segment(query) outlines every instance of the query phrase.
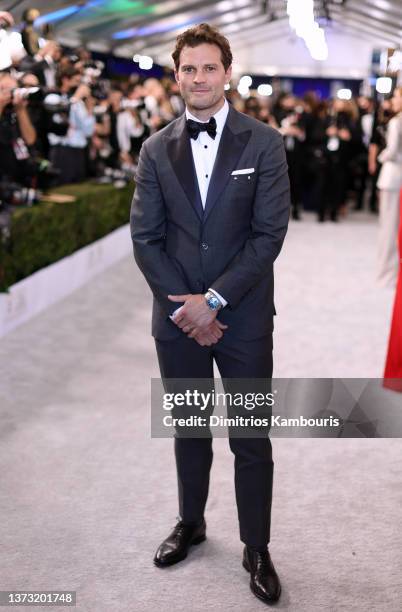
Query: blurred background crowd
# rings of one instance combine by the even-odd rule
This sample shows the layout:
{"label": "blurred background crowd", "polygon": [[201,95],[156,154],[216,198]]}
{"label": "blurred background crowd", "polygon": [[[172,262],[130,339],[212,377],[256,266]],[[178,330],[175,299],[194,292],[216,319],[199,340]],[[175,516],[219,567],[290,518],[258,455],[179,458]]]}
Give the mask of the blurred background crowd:
{"label": "blurred background crowd", "polygon": [[117,185],[132,176],[142,143],[150,134],[166,125],[184,110],[174,81],[168,78],[160,81],[154,78],[142,79],[137,76],[116,81],[103,77],[104,65],[101,61],[92,59],[86,48],[64,49],[55,40],[48,40],[33,54],[26,53],[23,57],[11,57],[12,63],[0,72],[0,153],[2,161],[0,173],[3,194],[16,190],[18,186],[34,189],[82,181],[91,177],[106,181],[115,181]]}
{"label": "blurred background crowd", "polygon": [[[144,78],[137,73],[115,79],[105,78],[103,62],[93,58],[87,48],[67,49],[54,40],[32,40],[27,33],[23,52],[11,55],[10,64],[0,71],[0,197],[1,201],[14,200],[19,196],[34,201],[36,190],[93,178],[101,182],[114,182],[118,188],[133,177],[143,141],[182,113],[184,108],[172,73],[160,78]],[[398,104],[383,96],[375,100],[365,96],[348,99],[320,99],[315,92],[308,92],[301,98],[277,89],[268,97],[251,92],[246,99],[234,88],[227,90],[227,98],[237,109],[270,125],[282,133],[286,150],[292,191],[292,217],[300,220],[302,208],[315,211],[318,221],[330,220],[336,221],[351,209],[377,211],[377,179],[381,165],[378,158],[386,144],[386,130],[389,119],[400,110]],[[1,13],[2,25],[12,24],[12,16],[7,13]]]}

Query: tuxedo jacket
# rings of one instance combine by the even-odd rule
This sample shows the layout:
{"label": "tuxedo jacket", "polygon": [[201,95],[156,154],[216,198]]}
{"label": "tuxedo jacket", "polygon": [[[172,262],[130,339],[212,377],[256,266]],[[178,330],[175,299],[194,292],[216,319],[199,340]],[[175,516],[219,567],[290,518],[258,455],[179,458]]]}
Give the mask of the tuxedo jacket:
{"label": "tuxedo jacket", "polygon": [[289,184],[283,139],[280,133],[264,124],[237,111],[231,105],[221,137],[205,203],[203,210],[184,114],[143,143],[136,175],[136,185],[131,208],[131,231],[135,259],[153,293],[152,335],[159,340],[171,340],[183,333],[168,317],[180,304],[169,301],[167,294],[202,294],[209,288],[215,289],[229,304],[218,313],[218,319],[229,326],[225,333],[235,339],[252,340],[272,332],[275,311],[273,264],[281,249],[288,225],[290,203]]}

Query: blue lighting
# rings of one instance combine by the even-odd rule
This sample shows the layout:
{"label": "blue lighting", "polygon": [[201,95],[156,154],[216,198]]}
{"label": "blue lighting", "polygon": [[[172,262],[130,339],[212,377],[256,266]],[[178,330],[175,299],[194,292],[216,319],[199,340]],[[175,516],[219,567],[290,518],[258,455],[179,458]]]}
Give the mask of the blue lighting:
{"label": "blue lighting", "polygon": [[141,28],[132,28],[116,32],[112,36],[113,39],[118,40],[129,38],[136,36],[146,36],[159,33],[165,33],[176,30],[176,29],[189,26],[204,20],[205,18],[197,17],[184,22],[179,25],[175,23],[175,24],[149,26]]}
{"label": "blue lighting", "polygon": [[84,9],[95,7],[104,2],[104,0],[92,0],[84,4],[78,5],[74,5],[49,13],[42,15],[35,20],[34,25],[39,27],[45,24],[56,22],[73,14]]}
{"label": "blue lighting", "polygon": [[39,17],[34,22],[35,26],[41,26],[45,24],[54,22],[71,15],[78,11],[80,7],[75,5],[46,14]]}

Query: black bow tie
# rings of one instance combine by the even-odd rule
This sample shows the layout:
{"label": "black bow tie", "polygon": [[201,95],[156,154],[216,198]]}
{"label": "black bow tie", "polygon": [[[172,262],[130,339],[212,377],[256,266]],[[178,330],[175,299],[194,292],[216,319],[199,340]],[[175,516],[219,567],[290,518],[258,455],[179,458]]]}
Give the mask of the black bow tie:
{"label": "black bow tie", "polygon": [[198,136],[201,131],[206,131],[211,138],[215,139],[217,130],[216,121],[214,117],[211,117],[208,123],[204,123],[198,122],[191,119],[187,119],[186,124],[190,137],[196,140]]}

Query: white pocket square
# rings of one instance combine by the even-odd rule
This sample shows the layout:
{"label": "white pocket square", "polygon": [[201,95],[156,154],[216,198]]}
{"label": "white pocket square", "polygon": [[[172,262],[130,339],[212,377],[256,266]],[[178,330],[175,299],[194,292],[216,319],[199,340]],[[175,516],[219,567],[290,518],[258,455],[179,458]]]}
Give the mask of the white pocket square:
{"label": "white pocket square", "polygon": [[249,174],[250,174],[254,172],[256,170],[253,168],[244,168],[246,169],[241,169],[235,170],[230,174],[234,175]]}

